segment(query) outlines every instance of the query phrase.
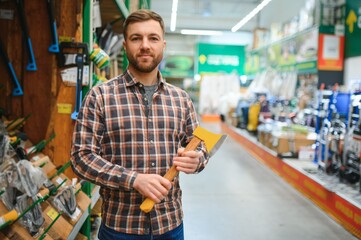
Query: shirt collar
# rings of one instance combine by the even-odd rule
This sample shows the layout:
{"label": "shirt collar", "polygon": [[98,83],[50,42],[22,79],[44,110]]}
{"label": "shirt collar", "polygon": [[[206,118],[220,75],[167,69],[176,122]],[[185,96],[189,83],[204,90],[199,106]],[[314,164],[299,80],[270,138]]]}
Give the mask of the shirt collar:
{"label": "shirt collar", "polygon": [[[124,80],[125,78],[126,86],[129,87],[139,84],[139,83],[132,75],[129,71],[128,69],[127,69],[123,76]],[[165,80],[164,80],[160,71],[158,71],[157,76],[159,84],[159,87],[163,87],[165,84]]]}

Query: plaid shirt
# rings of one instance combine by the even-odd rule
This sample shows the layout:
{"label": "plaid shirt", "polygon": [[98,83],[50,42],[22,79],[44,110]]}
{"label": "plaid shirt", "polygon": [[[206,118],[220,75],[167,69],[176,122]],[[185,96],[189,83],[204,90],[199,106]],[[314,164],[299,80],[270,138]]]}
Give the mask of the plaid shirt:
{"label": "plaid shirt", "polygon": [[[182,222],[183,217],[181,197],[182,193],[179,184],[179,175],[174,179],[174,183],[165,200],[155,206],[153,210],[147,214],[141,211],[139,207],[145,198],[132,187],[138,173],[155,174],[164,175],[172,165],[172,158],[177,155],[177,149],[181,146],[185,147],[191,138],[193,131],[198,125],[197,116],[190,98],[186,92],[165,82],[159,73],[159,85],[153,96],[152,103],[147,113],[144,98],[141,92],[142,85],[127,71],[122,75],[92,88],[85,99],[78,115],[73,136],[72,155],[72,166],[75,173],[81,177],[93,183],[101,186],[100,193],[103,199],[102,216],[104,223],[109,227],[119,232],[142,235],[149,234],[151,228],[154,235],[162,234],[175,228]],[[206,154],[202,159],[203,164],[197,171],[201,171],[206,163]],[[204,145],[201,150],[205,152]]]}

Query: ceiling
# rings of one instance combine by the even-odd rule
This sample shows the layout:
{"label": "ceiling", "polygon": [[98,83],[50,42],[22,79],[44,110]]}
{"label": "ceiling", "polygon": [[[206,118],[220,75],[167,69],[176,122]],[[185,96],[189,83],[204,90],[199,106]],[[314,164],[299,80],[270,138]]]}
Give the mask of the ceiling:
{"label": "ceiling", "polygon": [[[261,0],[178,0],[178,6],[176,26],[176,32],[182,29],[194,29],[213,30],[230,31],[231,28],[259,4]],[[169,31],[171,18],[172,0],[153,0],[151,3],[151,8],[163,17],[168,31]],[[257,24],[257,17],[255,17],[246,25],[244,30],[249,31],[253,29]]]}
{"label": "ceiling", "polygon": [[[181,29],[194,29],[213,30],[230,31],[232,27],[236,24],[259,4],[263,1],[261,0],[178,0],[177,23],[175,33],[179,33]],[[272,0],[263,10],[240,29],[240,31],[252,31],[258,27],[264,27],[269,28],[272,22],[284,22],[293,18],[305,4],[305,0],[289,1],[291,0]],[[115,2],[123,0],[99,0],[100,11],[101,11],[102,24],[111,23],[115,32],[122,33],[122,25],[124,19],[119,8]],[[166,28],[166,32],[170,33],[170,26],[172,7],[172,0],[150,0],[151,5],[150,8],[161,15],[165,22]],[[137,7],[134,2],[139,2],[130,0],[131,7]]]}

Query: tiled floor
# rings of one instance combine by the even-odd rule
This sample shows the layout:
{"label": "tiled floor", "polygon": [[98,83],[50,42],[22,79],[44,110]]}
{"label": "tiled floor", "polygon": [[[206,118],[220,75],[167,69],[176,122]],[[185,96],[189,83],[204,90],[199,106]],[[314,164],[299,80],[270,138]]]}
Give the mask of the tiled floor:
{"label": "tiled floor", "polygon": [[[185,217],[184,222],[186,240],[279,240],[342,240],[357,239],[307,199],[294,189],[267,167],[256,160],[244,150],[232,138],[228,138],[222,147],[211,160],[206,169],[198,175],[181,175],[181,185],[183,189],[183,201]],[[202,126],[213,132],[220,132],[219,124],[202,124]]]}

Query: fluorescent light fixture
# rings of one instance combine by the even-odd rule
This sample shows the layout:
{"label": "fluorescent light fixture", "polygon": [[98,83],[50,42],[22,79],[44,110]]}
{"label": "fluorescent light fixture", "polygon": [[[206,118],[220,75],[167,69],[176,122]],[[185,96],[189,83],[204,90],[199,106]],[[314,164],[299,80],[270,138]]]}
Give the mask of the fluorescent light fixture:
{"label": "fluorescent light fixture", "polygon": [[178,0],[173,0],[172,4],[172,8],[171,19],[170,29],[172,32],[175,31],[176,27],[177,10],[178,6]]}
{"label": "fluorescent light fixture", "polygon": [[181,34],[188,35],[223,35],[223,32],[221,31],[205,30],[197,30],[187,29],[183,29],[182,31],[181,29]]}
{"label": "fluorescent light fixture", "polygon": [[245,17],[234,26],[231,30],[232,32],[236,32],[238,30],[243,26],[259,12],[270,2],[272,1],[270,0],[264,0],[255,8]]}

